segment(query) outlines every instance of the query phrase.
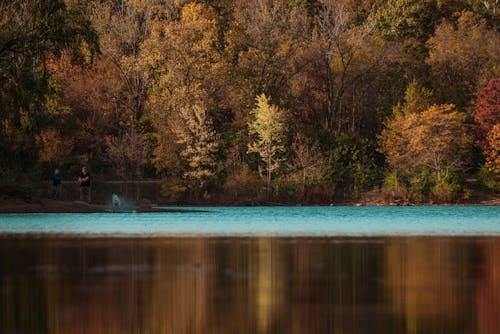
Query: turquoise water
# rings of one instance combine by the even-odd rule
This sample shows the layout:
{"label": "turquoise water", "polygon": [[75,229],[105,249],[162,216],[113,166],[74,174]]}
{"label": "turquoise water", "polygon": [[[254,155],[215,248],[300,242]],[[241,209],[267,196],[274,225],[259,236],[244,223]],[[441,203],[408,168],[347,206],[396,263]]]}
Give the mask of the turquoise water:
{"label": "turquoise water", "polygon": [[190,208],[194,211],[154,213],[132,213],[40,214],[0,214],[0,234],[46,234],[94,235],[173,236],[195,235],[208,236],[387,236],[410,235],[439,235],[462,236],[500,235],[500,207],[486,206],[453,206],[437,207],[204,207]]}

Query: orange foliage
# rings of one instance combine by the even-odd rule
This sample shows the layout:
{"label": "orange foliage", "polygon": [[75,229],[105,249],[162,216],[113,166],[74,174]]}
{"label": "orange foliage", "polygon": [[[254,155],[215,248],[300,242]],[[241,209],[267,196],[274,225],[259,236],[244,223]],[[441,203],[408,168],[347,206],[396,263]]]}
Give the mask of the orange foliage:
{"label": "orange foliage", "polygon": [[500,174],[500,123],[494,126],[487,136],[488,149],[486,152],[486,166],[492,171]]}
{"label": "orange foliage", "polygon": [[441,180],[443,170],[446,178],[449,171],[458,170],[466,164],[472,140],[465,125],[466,115],[457,111],[454,105],[434,105],[422,113],[397,113],[393,119],[388,123],[380,138],[381,150],[385,153],[390,166],[405,173],[414,173],[426,167],[436,172],[437,180]]}

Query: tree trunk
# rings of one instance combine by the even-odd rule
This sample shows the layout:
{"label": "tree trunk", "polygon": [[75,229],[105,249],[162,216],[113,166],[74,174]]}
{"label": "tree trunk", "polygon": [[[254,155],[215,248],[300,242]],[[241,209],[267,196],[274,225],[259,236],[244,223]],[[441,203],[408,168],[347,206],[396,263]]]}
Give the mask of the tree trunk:
{"label": "tree trunk", "polygon": [[306,168],[303,168],[303,172],[302,189],[302,199],[306,198],[305,197],[305,192],[306,176]]}
{"label": "tree trunk", "polygon": [[271,187],[271,157],[269,153],[268,157],[267,168],[267,199],[271,198],[270,197]]}

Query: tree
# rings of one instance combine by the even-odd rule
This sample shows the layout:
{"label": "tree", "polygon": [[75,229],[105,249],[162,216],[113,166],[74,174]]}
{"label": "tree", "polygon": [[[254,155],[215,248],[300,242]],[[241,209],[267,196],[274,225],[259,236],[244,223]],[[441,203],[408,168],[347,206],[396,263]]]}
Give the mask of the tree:
{"label": "tree", "polygon": [[217,42],[217,28],[213,12],[199,4],[189,3],[182,7],[179,19],[153,21],[150,37],[141,45],[142,66],[154,78],[154,85],[149,91],[149,108],[154,116],[164,119],[170,111],[174,110],[185,101],[202,99],[206,107],[212,106],[211,99],[218,95],[224,81],[219,74],[225,69],[223,60],[215,47]]}
{"label": "tree", "polygon": [[498,77],[490,80],[487,86],[482,89],[478,95],[474,117],[476,124],[475,128],[477,139],[475,144],[484,151],[488,150],[488,146],[486,138],[488,134],[496,124],[500,124],[500,78]]}
{"label": "tree", "polygon": [[437,27],[434,35],[428,41],[429,55],[426,61],[431,67],[433,89],[437,99],[441,103],[452,102],[460,108],[469,107],[477,92],[493,77],[499,77],[498,66],[500,62],[500,55],[498,48],[499,32],[494,29],[489,29],[485,22],[480,20],[470,12],[462,12],[456,24],[446,20]]}
{"label": "tree", "polygon": [[[113,174],[120,176],[124,180],[128,181],[132,178],[142,178],[144,166],[149,162],[150,141],[146,138],[145,134],[140,132],[133,128],[131,128],[125,133],[117,137],[106,136],[107,149],[106,152],[110,163],[113,165],[114,169]],[[136,200],[139,200],[140,192],[140,186],[137,184]]]}
{"label": "tree", "polygon": [[187,160],[187,170],[184,171],[184,177],[198,188],[203,190],[206,186],[208,181],[215,175],[216,159],[216,154],[218,151],[218,139],[206,110],[201,104],[195,104],[184,106],[179,109],[178,120],[174,127],[174,131],[177,137],[177,143],[182,146],[181,156]]}
{"label": "tree", "polygon": [[23,167],[32,166],[33,161],[37,161],[36,139],[43,127],[47,126],[50,116],[48,101],[53,101],[56,95],[53,85],[52,74],[47,66],[53,57],[58,58],[63,51],[69,51],[76,60],[81,59],[83,46],[93,54],[98,51],[97,36],[88,19],[78,6],[66,6],[65,0],[29,0],[0,1],[0,165],[19,164]]}
{"label": "tree", "polygon": [[281,0],[236,0],[234,4],[234,21],[229,38],[228,51],[233,54],[235,65],[234,70],[238,77],[233,84],[238,88],[239,106],[241,114],[251,108],[253,97],[261,93],[271,96],[277,101],[286,101],[290,80],[304,69],[306,64],[302,56],[307,47],[305,43],[308,32],[307,18],[304,7],[296,2]]}
{"label": "tree", "polygon": [[291,147],[293,153],[292,164],[292,168],[299,171],[301,174],[301,189],[302,197],[305,196],[306,185],[309,180],[321,174],[321,169],[326,161],[320,150],[318,142],[314,142],[306,137],[302,134],[298,132],[293,141]]}
{"label": "tree", "polygon": [[317,97],[313,103],[314,113],[319,115],[318,120],[329,133],[352,133],[359,136],[362,132],[375,132],[377,127],[363,123],[377,117],[374,101],[384,97],[377,91],[381,87],[374,83],[385,68],[386,60],[391,57],[391,53],[387,49],[387,43],[374,33],[372,25],[368,24],[365,14],[355,11],[354,1],[345,1],[325,0],[319,2],[317,14],[312,17],[312,27],[308,43],[309,47],[305,57],[309,62],[309,66],[305,67],[308,85],[304,85],[304,80],[298,83],[302,89],[302,95],[298,101],[302,102],[308,100],[313,93]]}
{"label": "tree", "polygon": [[488,134],[487,137],[488,148],[486,152],[486,166],[492,171],[498,175],[500,175],[500,123],[497,123],[491,130]]}
{"label": "tree", "polygon": [[[179,183],[189,181],[191,187],[205,187],[208,180],[214,176],[214,159],[213,152],[218,150],[218,145],[206,148],[211,153],[206,157],[207,161],[197,160],[202,158],[205,141],[216,143],[214,127],[222,128],[222,112],[225,108],[219,102],[219,97],[226,89],[224,76],[225,62],[217,50],[217,28],[213,11],[198,3],[189,3],[178,6],[179,14],[162,20],[153,21],[150,37],[141,45],[142,67],[150,73],[154,83],[148,93],[148,108],[150,117],[155,120],[153,126],[157,135],[157,145],[154,149],[154,163],[158,171],[168,178],[184,178]],[[193,137],[198,132],[207,134],[207,138],[199,139]]]}
{"label": "tree", "polygon": [[447,178],[451,172],[460,170],[467,164],[470,157],[470,151],[471,137],[468,132],[465,123],[466,115],[457,111],[454,105],[434,105],[421,113],[397,113],[387,124],[380,137],[381,150],[386,156],[388,165],[406,175],[416,174],[424,168],[428,168],[435,172],[435,179],[439,182]]}
{"label": "tree", "polygon": [[106,164],[109,160],[106,154],[107,148],[107,137],[118,137],[122,133],[126,131],[125,126],[130,120],[127,113],[120,106],[120,100],[121,80],[113,65],[107,60],[97,56],[91,64],[75,63],[70,54],[65,52],[57,59],[52,59],[48,66],[53,74],[53,86],[56,92],[56,98],[52,104],[51,121],[52,125],[60,134],[64,142],[73,144],[70,154],[66,159],[79,164],[90,165],[94,172]]}
{"label": "tree", "polygon": [[432,33],[435,20],[432,20],[436,14],[435,1],[431,0],[389,0],[373,12],[373,16],[369,19],[373,20],[375,27],[382,37],[391,40],[413,37],[421,40],[425,40]]}
{"label": "tree", "polygon": [[256,97],[256,107],[250,112],[253,118],[248,125],[249,127],[249,134],[254,138],[248,145],[249,152],[258,153],[265,166],[267,191],[268,199],[271,191],[272,174],[278,170],[282,163],[285,150],[284,144],[286,137],[286,113],[274,105],[270,104],[270,99],[263,94]]}
{"label": "tree", "polygon": [[432,104],[433,97],[431,91],[422,86],[416,81],[414,79],[408,86],[406,90],[404,99],[405,101],[403,109],[403,113],[419,113],[424,111],[428,109]]}

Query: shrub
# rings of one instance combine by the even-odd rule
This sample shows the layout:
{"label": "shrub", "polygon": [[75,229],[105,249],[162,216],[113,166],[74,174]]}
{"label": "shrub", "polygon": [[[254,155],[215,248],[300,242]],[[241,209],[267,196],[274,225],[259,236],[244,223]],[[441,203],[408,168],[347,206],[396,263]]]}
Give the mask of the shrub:
{"label": "shrub", "polygon": [[248,165],[244,164],[241,168],[236,170],[228,176],[224,185],[224,192],[229,196],[231,200],[242,200],[259,199],[264,196],[265,185],[260,177],[251,171]]}
{"label": "shrub", "polygon": [[420,173],[411,177],[409,181],[411,189],[412,197],[415,201],[422,202],[428,200],[433,188],[435,187],[436,183],[435,179],[433,175],[429,169],[423,168]]}
{"label": "shrub", "polygon": [[449,202],[457,200],[464,197],[464,193],[462,185],[460,181],[461,177],[455,174],[453,174],[448,177],[440,181],[436,181],[436,183],[432,189],[431,193],[432,197],[435,201],[442,202]]}
{"label": "shrub", "polygon": [[395,171],[392,171],[385,176],[384,181],[383,190],[384,202],[391,202],[397,200],[409,201],[410,187],[408,180],[405,176],[399,174]]}
{"label": "shrub", "polygon": [[479,182],[483,185],[492,190],[496,192],[500,192],[500,174],[496,173],[489,168],[485,166],[482,166],[477,175]]}

